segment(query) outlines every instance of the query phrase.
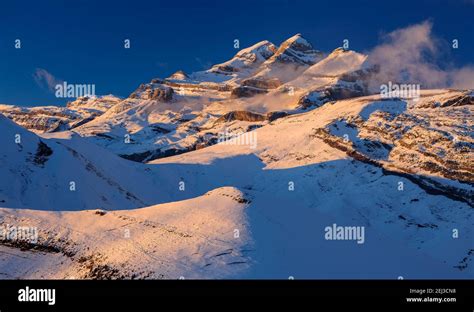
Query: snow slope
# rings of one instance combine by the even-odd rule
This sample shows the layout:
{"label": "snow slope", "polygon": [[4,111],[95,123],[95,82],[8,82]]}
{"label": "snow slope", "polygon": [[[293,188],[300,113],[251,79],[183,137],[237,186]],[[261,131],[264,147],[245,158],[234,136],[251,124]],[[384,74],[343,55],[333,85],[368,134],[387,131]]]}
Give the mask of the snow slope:
{"label": "snow slope", "polygon": [[133,210],[112,211],[90,210],[71,212],[56,212],[21,209],[0,209],[0,216],[2,223],[15,224],[37,228],[40,234],[36,245],[1,243],[0,248],[0,277],[7,279],[15,278],[30,279],[114,279],[119,278],[134,279],[223,278],[245,270],[251,263],[248,254],[253,246],[247,229],[246,206],[239,191],[230,187],[223,187],[209,192],[202,196],[189,200],[164,204]]}
{"label": "snow slope", "polygon": [[[400,101],[371,110],[370,106],[377,101],[377,96],[354,100],[340,101],[300,115],[284,118],[254,131],[259,143],[255,150],[245,145],[220,144],[194,152],[155,161],[158,165],[174,165],[178,171],[181,165],[197,168],[189,174],[191,187],[201,188],[205,181],[213,181],[212,187],[231,185],[246,191],[251,199],[249,218],[256,251],[253,258],[256,263],[244,277],[283,278],[290,276],[297,278],[404,278],[472,278],[474,272],[472,267],[473,229],[472,205],[467,200],[451,199],[449,193],[430,190],[422,183],[423,179],[434,179],[444,185],[453,184],[469,192],[465,199],[473,198],[473,185],[434,177],[421,170],[405,175],[403,169],[411,164],[394,163],[398,168],[389,170],[378,164],[350,157],[344,149],[336,148],[325,142],[324,137],[319,137],[317,129],[322,129],[343,117],[370,116],[400,110],[406,106]],[[324,228],[333,224],[366,227],[366,242],[360,246],[353,241],[328,241],[324,239]],[[463,234],[456,238],[452,236],[454,228]],[[290,182],[295,186],[293,192],[289,188]],[[399,190],[399,182],[403,182],[403,190]],[[428,93],[426,101],[433,100]],[[457,107],[458,112],[467,108]]]}
{"label": "snow slope", "polygon": [[[0,140],[2,147],[0,151],[0,202],[3,207],[61,211],[70,210],[97,209],[128,209],[148,206],[153,204],[172,200],[177,192],[175,188],[180,179],[171,175],[156,176],[145,168],[135,163],[127,161],[93,144],[85,142],[85,140],[73,133],[66,133],[46,135],[42,138],[22,128],[0,114]],[[22,142],[15,142],[18,136]],[[160,190],[155,187],[161,184]],[[142,182],[137,185],[136,181]]]}

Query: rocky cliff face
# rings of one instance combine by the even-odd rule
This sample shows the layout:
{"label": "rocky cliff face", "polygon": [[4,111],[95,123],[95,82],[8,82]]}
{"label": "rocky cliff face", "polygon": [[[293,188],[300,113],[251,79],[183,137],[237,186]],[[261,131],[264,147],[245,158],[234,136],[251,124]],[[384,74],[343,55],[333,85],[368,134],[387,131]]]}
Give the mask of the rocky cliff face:
{"label": "rocky cliff face", "polygon": [[64,131],[72,129],[90,121],[99,116],[120,102],[122,100],[116,97],[108,95],[100,97],[82,97],[70,102],[64,107],[49,106],[39,107],[20,107],[9,105],[0,105],[0,112],[17,123],[30,130],[35,131],[40,133],[45,132],[53,132]]}
{"label": "rocky cliff face", "polygon": [[[408,105],[404,100],[381,100],[370,103],[362,114],[356,115],[348,115],[335,120],[323,129],[318,129],[314,134],[319,138],[355,158],[381,167],[393,174],[398,174],[410,177],[429,191],[451,197],[474,206],[474,194],[472,190],[474,185],[474,141],[470,133],[474,127],[471,117],[474,111],[473,100],[469,92],[448,91],[442,92],[438,91],[433,94],[427,94],[418,101]],[[436,108],[430,108],[431,103],[440,103]]]}
{"label": "rocky cliff face", "polygon": [[173,97],[174,90],[170,87],[157,82],[153,82],[148,84],[143,84],[135,91],[128,97],[132,99],[151,100],[167,102],[171,101]]}

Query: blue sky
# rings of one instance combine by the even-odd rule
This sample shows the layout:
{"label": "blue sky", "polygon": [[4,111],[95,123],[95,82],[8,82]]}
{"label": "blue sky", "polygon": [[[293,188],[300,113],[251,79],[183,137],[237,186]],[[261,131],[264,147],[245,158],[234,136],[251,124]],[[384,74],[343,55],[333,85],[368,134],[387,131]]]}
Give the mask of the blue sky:
{"label": "blue sky", "polygon": [[[265,39],[277,44],[298,32],[303,34],[318,50],[329,51],[341,45],[343,39],[350,39],[350,49],[358,51],[368,51],[379,43],[382,34],[427,20],[432,20],[434,33],[448,43],[454,38],[459,39],[459,48],[449,54],[449,60],[458,66],[473,63],[474,39],[474,0],[386,1],[309,1],[271,0],[250,1],[246,0],[232,1],[76,1],[1,1],[0,6],[0,103],[30,106],[41,105],[64,105],[67,100],[55,98],[54,94],[36,82],[34,76],[36,69],[41,68],[52,74],[58,79],[70,82],[96,84],[96,94],[112,94],[127,96],[142,83],[157,77],[165,77],[179,69],[189,72],[205,69],[211,65],[231,58],[236,52],[233,46],[234,39],[239,39],[242,48]],[[128,37],[131,41],[131,49],[123,49],[123,41]],[[14,49],[14,42],[17,38],[22,40],[22,49]]]}

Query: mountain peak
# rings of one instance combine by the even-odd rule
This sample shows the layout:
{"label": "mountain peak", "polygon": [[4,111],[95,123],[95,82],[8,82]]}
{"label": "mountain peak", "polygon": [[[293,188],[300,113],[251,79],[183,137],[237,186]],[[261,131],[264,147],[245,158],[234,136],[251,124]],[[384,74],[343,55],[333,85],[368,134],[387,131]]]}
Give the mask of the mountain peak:
{"label": "mountain peak", "polygon": [[304,38],[298,33],[283,42],[273,56],[267,61],[272,63],[276,61],[283,63],[295,63],[303,65],[311,65],[317,62],[322,57],[322,53],[313,49],[312,45]]}
{"label": "mountain peak", "polygon": [[342,62],[342,59],[346,59],[355,58],[359,60],[364,60],[368,56],[352,50],[345,49],[342,47],[338,47],[328,54],[326,60],[341,59],[338,61]]}
{"label": "mountain peak", "polygon": [[167,79],[176,80],[185,80],[189,78],[189,77],[183,70],[179,70],[177,71],[167,78]]}
{"label": "mountain peak", "polygon": [[346,49],[342,47],[339,47],[335,49],[329,54],[329,56],[332,55],[337,55],[349,52],[354,52],[354,51]]}
{"label": "mountain peak", "polygon": [[313,47],[310,42],[306,39],[299,33],[284,41],[280,46],[277,52],[282,52],[286,50],[291,49],[302,52],[310,51],[314,51]]}
{"label": "mountain peak", "polygon": [[267,40],[263,40],[247,48],[245,48],[239,51],[235,56],[236,57],[245,57],[245,55],[249,54],[253,54],[260,55],[264,58],[267,59],[273,55],[276,51],[277,50],[275,45]]}
{"label": "mountain peak", "polygon": [[236,53],[234,57],[228,61],[220,64],[215,65],[209,70],[212,72],[220,72],[233,73],[241,71],[249,68],[254,69],[261,64],[273,56],[277,49],[275,45],[268,41],[264,40],[257,43],[249,47],[243,49]]}
{"label": "mountain peak", "polygon": [[294,49],[303,51],[304,50],[313,50],[313,48],[309,41],[304,38],[300,33],[298,33],[284,41],[281,45],[280,48],[285,47],[290,47]]}
{"label": "mountain peak", "polygon": [[331,53],[331,54],[334,53],[342,53],[347,51],[349,50],[347,50],[342,47],[337,47],[339,48],[335,48]]}

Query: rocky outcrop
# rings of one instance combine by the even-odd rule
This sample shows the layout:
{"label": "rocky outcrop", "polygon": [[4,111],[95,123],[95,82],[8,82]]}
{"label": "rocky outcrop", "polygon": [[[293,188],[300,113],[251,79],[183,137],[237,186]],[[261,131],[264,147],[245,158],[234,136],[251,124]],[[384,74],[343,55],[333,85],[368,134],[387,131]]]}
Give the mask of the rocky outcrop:
{"label": "rocky outcrop", "polygon": [[226,113],[226,114],[217,119],[216,123],[223,122],[228,122],[236,120],[243,121],[255,122],[260,121],[264,121],[268,118],[266,116],[246,111],[234,111],[232,112]]}
{"label": "rocky outcrop", "polygon": [[233,89],[232,88],[231,94],[231,98],[254,97],[253,96],[260,94],[264,94],[268,92],[264,89],[246,86],[240,86]]}
{"label": "rocky outcrop", "polygon": [[452,97],[448,97],[442,101],[437,100],[427,101],[418,106],[418,107],[423,108],[429,108],[457,106],[472,105],[474,105],[474,95],[468,91],[465,92],[465,93],[461,95],[457,95]]}
{"label": "rocky outcrop", "polygon": [[289,115],[287,112],[279,111],[277,112],[271,112],[267,113],[266,118],[267,116],[268,121],[272,122],[273,121],[278,119],[281,118],[285,117]]}
{"label": "rocky outcrop", "polygon": [[40,140],[38,144],[37,150],[33,160],[34,164],[38,166],[43,167],[45,163],[48,159],[53,153],[52,149],[50,147]]}
{"label": "rocky outcrop", "polygon": [[172,100],[174,91],[171,87],[161,84],[153,83],[148,84],[143,84],[139,86],[139,88],[130,95],[129,98],[133,99],[152,100],[168,102]]}
{"label": "rocky outcrop", "polygon": [[275,89],[281,86],[281,81],[277,78],[271,78],[267,79],[259,78],[250,78],[242,81],[240,85],[250,87],[261,89]]}
{"label": "rocky outcrop", "polygon": [[41,132],[49,132],[66,131],[84,124],[91,121],[102,114],[106,111],[121,103],[122,99],[109,95],[101,97],[80,97],[74,101],[68,102],[66,107],[49,106],[37,107],[21,107],[6,105],[0,105],[0,112],[18,124],[30,130]]}
{"label": "rocky outcrop", "polygon": [[429,194],[445,196],[454,200],[464,202],[474,208],[474,191],[466,189],[439,182],[431,177],[417,174],[413,171],[413,167],[409,165],[402,167],[395,167],[390,165],[385,162],[375,159],[366,154],[362,151],[357,149],[357,146],[353,142],[338,136],[331,135],[327,129],[323,129],[313,129],[313,133],[311,137],[317,138],[323,141],[330,146],[344,152],[350,157],[358,161],[378,167],[382,169],[385,175],[393,175],[405,178],[417,185]]}
{"label": "rocky outcrop", "polygon": [[302,96],[298,101],[298,103],[302,108],[318,107],[328,102],[341,100],[356,97],[367,95],[367,89],[363,88],[356,84],[351,85],[337,85],[329,87],[324,89],[311,91]]}

